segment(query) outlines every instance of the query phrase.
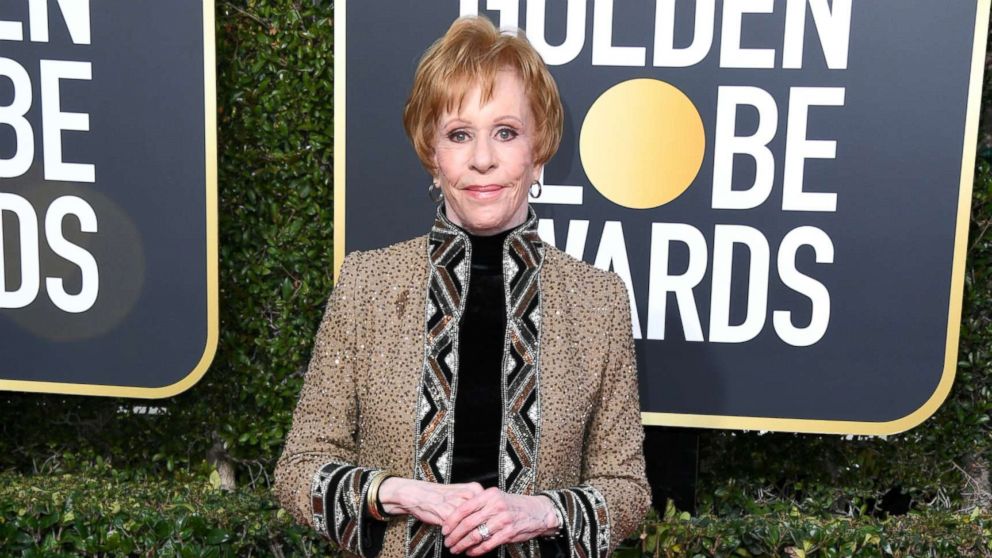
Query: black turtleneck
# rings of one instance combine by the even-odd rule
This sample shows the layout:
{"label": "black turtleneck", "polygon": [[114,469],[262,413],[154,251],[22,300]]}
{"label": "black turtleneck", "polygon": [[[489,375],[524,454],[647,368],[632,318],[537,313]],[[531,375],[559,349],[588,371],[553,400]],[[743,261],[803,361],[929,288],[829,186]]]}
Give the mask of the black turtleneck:
{"label": "black turtleneck", "polygon": [[499,486],[498,467],[502,419],[502,366],[506,320],[502,259],[504,242],[511,230],[489,236],[468,235],[471,243],[471,269],[468,284],[468,294],[460,327],[458,357],[458,383],[455,403],[454,444],[451,483],[478,482],[485,488]]}
{"label": "black turtleneck", "polygon": [[[471,267],[468,284],[468,293],[460,325],[458,356],[458,380],[455,404],[454,439],[450,483],[478,482],[486,488],[499,486],[498,467],[502,420],[502,366],[506,318],[502,264],[503,244],[511,230],[489,236],[479,236],[468,233],[471,246]],[[448,547],[442,547],[442,558],[452,558]],[[499,550],[494,550],[482,556],[486,558],[496,558]]]}
{"label": "black turtleneck", "polygon": [[[485,488],[499,486],[498,468],[502,421],[502,370],[506,324],[506,306],[503,275],[503,244],[512,229],[490,236],[478,236],[467,232],[471,245],[471,265],[467,298],[460,325],[458,356],[458,381],[455,403],[454,437],[451,476],[451,483],[479,482]],[[541,555],[546,558],[567,558],[569,554],[567,539],[538,539]],[[442,558],[455,558],[446,546],[442,546]],[[481,558],[498,558],[499,552],[495,548]]]}

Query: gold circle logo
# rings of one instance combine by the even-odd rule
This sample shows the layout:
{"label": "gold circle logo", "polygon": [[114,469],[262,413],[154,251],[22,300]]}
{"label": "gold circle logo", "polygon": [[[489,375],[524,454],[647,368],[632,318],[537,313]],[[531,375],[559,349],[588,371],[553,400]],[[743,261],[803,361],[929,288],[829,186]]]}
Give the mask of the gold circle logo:
{"label": "gold circle logo", "polygon": [[672,201],[688,188],[699,172],[705,151],[705,134],[701,117],[691,100],[677,88],[663,81],[643,78],[624,81],[610,88],[597,99],[589,110],[582,125],[579,142],[581,162],[589,180],[604,197],[621,206],[637,209],[650,209]]}

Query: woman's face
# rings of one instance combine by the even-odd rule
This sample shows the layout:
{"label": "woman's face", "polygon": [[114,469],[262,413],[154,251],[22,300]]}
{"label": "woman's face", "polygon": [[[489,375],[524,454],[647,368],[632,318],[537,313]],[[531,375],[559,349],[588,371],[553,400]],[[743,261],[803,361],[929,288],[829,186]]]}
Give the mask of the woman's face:
{"label": "woman's face", "polygon": [[491,235],[516,227],[525,221],[527,214],[527,199],[530,186],[540,176],[541,166],[534,164],[533,155],[535,122],[523,84],[514,70],[497,71],[492,99],[481,105],[481,87],[477,84],[467,92],[460,110],[448,111],[440,116],[435,153],[436,181],[443,191],[447,218],[475,235]]}

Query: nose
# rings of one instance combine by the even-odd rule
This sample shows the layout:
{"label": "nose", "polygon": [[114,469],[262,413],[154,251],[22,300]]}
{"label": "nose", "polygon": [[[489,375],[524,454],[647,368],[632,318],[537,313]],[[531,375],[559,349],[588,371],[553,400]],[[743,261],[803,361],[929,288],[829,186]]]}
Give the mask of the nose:
{"label": "nose", "polygon": [[491,143],[491,139],[487,137],[481,137],[474,142],[471,164],[472,170],[484,174],[496,167],[497,163],[496,154]]}

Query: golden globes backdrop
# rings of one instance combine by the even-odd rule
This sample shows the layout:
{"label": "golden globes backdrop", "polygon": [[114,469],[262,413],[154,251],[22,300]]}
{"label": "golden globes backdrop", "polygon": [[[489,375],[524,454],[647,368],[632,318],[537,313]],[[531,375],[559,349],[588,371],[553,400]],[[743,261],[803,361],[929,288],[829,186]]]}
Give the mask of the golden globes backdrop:
{"label": "golden globes backdrop", "polygon": [[0,389],[136,397],[166,397],[187,389],[201,377],[212,359],[217,341],[216,177],[213,0],[138,2],[131,0],[4,0],[0,5]]}
{"label": "golden globes backdrop", "polygon": [[449,0],[336,3],[336,265],[347,251],[374,248],[426,233],[433,218],[428,182],[402,130],[401,112],[420,53],[460,15],[485,14],[503,28],[522,28],[550,66],[562,93],[566,116],[562,148],[545,168],[543,196],[533,200],[543,238],[571,255],[619,274],[629,286],[640,375],[642,415],[645,424],[884,435],[914,427],[935,411],[950,390],[955,370],[968,218],[989,2],[932,0],[658,0],[652,3],[603,0]]}

